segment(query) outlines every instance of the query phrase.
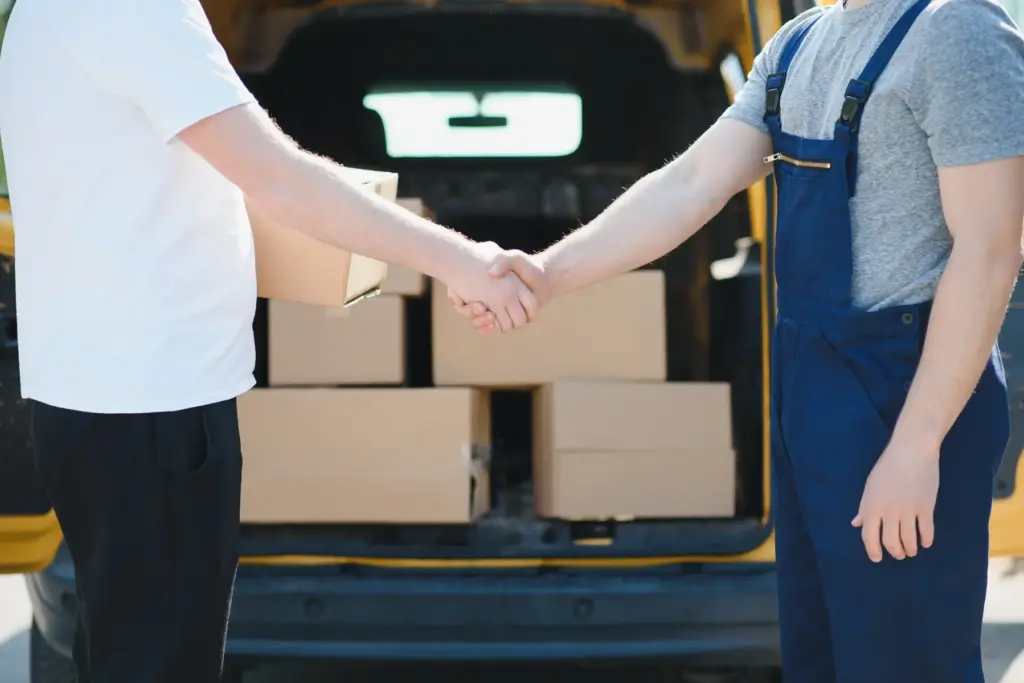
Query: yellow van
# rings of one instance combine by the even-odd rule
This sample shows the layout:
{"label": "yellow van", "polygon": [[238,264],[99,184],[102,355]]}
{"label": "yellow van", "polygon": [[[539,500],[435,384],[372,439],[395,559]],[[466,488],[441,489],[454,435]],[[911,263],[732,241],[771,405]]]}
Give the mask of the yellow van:
{"label": "yellow van", "polygon": [[[540,518],[528,504],[530,399],[513,393],[493,395],[494,466],[493,509],[478,521],[463,526],[246,525],[228,644],[231,681],[249,664],[268,657],[420,660],[657,659],[684,670],[711,666],[737,680],[764,680],[779,663],[767,440],[768,332],[773,317],[772,224],[774,192],[769,180],[732,201],[705,231],[653,266],[665,271],[669,379],[730,382],[738,469],[735,517],[721,519],[686,519],[588,524]],[[529,250],[543,247],[605,207],[625,187],[687,147],[727,106],[764,41],[808,2],[774,0],[206,0],[211,21],[246,82],[287,132],[308,148],[355,166],[398,171],[403,196],[422,197],[444,223],[473,237]],[[31,646],[33,683],[73,682],[69,656],[77,610],[73,570],[54,517],[34,484],[27,415],[19,394],[12,260],[0,260],[0,572],[26,573],[34,614]],[[991,533],[992,555],[1024,555],[1024,495],[1016,491],[1024,428],[1024,314],[1024,288],[1018,288],[1002,334],[1013,404],[1013,438],[998,480]],[[460,123],[478,98],[504,100],[506,122]],[[429,302],[409,302],[410,347],[428,335]],[[9,205],[0,205],[0,250],[14,254]],[[427,385],[430,373],[411,357],[411,384]],[[256,320],[257,337],[265,336],[265,308]],[[265,382],[265,356],[256,373]]]}

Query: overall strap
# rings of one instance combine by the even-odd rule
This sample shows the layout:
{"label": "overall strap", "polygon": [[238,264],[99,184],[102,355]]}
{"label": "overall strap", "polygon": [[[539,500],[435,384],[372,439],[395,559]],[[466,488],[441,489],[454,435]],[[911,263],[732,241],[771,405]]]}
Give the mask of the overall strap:
{"label": "overall strap", "polygon": [[782,129],[779,119],[782,90],[784,86],[787,72],[793,59],[810,30],[820,17],[820,13],[799,27],[789,38],[783,48],[776,72],[769,75],[766,79],[766,92],[764,122],[768,124],[773,133]]}
{"label": "overall strap", "polygon": [[919,0],[910,9],[903,14],[880,44],[858,77],[850,81],[846,90],[836,132],[843,133],[851,137],[857,133],[864,107],[878,78],[886,68],[917,18],[932,0]]}
{"label": "overall strap", "polygon": [[786,73],[791,65],[793,59],[813,25],[822,17],[820,13],[810,20],[801,25],[790,37],[786,44],[783,48],[778,65],[777,71],[780,73]]}

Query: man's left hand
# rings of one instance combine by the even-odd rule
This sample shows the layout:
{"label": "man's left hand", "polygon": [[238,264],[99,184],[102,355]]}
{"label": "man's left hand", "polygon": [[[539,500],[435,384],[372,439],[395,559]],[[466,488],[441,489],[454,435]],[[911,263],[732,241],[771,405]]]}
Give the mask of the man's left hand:
{"label": "man's left hand", "polygon": [[930,446],[924,447],[914,442],[902,443],[894,439],[890,442],[868,477],[858,513],[851,524],[861,528],[863,542],[869,558],[875,563],[883,560],[883,546],[893,558],[900,560],[917,555],[918,547],[929,548],[934,540],[934,513],[939,483],[939,450]]}

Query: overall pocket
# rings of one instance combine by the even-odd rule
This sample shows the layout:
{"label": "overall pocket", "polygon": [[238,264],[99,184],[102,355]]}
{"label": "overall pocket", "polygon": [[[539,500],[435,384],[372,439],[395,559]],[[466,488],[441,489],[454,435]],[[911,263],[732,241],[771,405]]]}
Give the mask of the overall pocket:
{"label": "overall pocket", "polygon": [[805,326],[802,331],[799,352],[791,362],[790,376],[786,382],[780,419],[785,441],[798,478],[810,485],[824,486],[837,490],[856,481],[863,482],[888,443],[893,429],[862,380],[833,345],[811,326]]}
{"label": "overall pocket", "polygon": [[827,300],[846,299],[849,293],[852,264],[847,196],[841,173],[831,170],[831,162],[819,160],[798,160],[780,155],[773,155],[778,189],[778,206],[775,239],[775,255],[776,277],[780,288],[788,291],[812,293]]}
{"label": "overall pocket", "polygon": [[920,359],[921,345],[916,338],[897,336],[886,339],[871,339],[858,342],[846,342],[841,345],[834,342],[824,333],[819,330],[818,337],[834,356],[835,362],[846,369],[850,377],[860,387],[865,399],[889,432],[893,431],[903,407]]}

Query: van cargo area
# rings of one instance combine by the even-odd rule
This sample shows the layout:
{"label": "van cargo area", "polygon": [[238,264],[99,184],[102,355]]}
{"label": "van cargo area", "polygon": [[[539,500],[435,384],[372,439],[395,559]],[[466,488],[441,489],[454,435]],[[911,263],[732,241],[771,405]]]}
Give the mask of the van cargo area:
{"label": "van cargo area", "polygon": [[[718,65],[680,69],[657,36],[632,13],[586,5],[571,7],[453,3],[428,10],[404,5],[355,6],[318,12],[299,28],[290,27],[273,58],[240,65],[249,87],[287,133],[306,148],[350,166],[398,172],[400,197],[420,197],[437,221],[474,239],[531,252],[540,250],[598,214],[627,187],[686,148],[729,104]],[[501,387],[488,392],[491,451],[487,513],[463,524],[245,524],[242,555],[311,555],[380,560],[513,560],[731,555],[753,549],[766,539],[763,325],[764,320],[761,254],[753,239],[746,195],[741,194],[702,232],[650,267],[664,273],[668,382],[721,382],[729,385],[736,483],[733,515],[696,518],[567,521],[538,514],[534,458],[536,394],[523,388]],[[408,141],[418,118],[428,114],[414,99],[386,101],[388,94],[444,93],[481,94],[527,92],[572,94],[580,112],[574,128],[553,118],[536,120],[511,152],[496,141],[493,152],[461,153],[456,139],[447,142],[418,128],[418,148]],[[405,387],[434,387],[436,371],[431,329],[431,295],[405,300]],[[258,386],[268,386],[267,304],[261,300],[256,320]],[[460,131],[480,137],[494,123],[468,110],[463,113]],[[381,426],[400,431],[408,415],[380,417]],[[286,32],[270,23],[265,33]],[[359,458],[350,452],[337,465]]]}

